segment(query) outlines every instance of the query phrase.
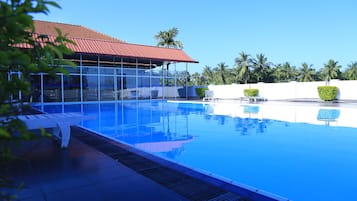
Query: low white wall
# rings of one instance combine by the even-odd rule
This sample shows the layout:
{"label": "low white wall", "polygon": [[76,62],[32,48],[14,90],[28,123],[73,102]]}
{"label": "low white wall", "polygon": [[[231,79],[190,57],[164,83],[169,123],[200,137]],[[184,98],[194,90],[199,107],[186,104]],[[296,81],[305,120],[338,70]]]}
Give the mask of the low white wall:
{"label": "low white wall", "polygon": [[[324,86],[326,85],[325,81],[321,81],[317,82],[300,82],[278,83],[268,83],[246,84],[217,85],[208,85],[209,90],[213,91],[214,98],[227,99],[237,99],[244,96],[243,91],[249,88],[255,88],[259,89],[259,96],[266,98],[269,100],[301,99],[319,99],[317,88],[319,86]],[[357,94],[354,89],[357,89],[357,80],[348,81],[336,80],[330,80],[330,86],[337,86],[339,89],[339,94],[338,99],[345,100],[357,100]]]}

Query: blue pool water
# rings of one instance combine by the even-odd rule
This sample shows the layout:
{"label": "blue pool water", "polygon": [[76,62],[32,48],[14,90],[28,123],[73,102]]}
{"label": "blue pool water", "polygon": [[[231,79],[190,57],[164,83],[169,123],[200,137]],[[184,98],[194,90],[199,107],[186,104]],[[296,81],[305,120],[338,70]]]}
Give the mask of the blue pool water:
{"label": "blue pool water", "polygon": [[254,105],[212,105],[157,101],[134,101],[123,103],[81,104],[65,105],[52,105],[37,107],[47,112],[83,112],[89,115],[94,115],[97,119],[83,122],[83,126],[114,139],[130,144],[137,148],[174,161],[189,167],[211,173],[220,177],[260,189],[297,201],[324,200],[356,200],[357,185],[354,184],[357,179],[357,127],[357,118],[347,116],[356,113],[349,108],[330,108],[281,106],[277,107]]}

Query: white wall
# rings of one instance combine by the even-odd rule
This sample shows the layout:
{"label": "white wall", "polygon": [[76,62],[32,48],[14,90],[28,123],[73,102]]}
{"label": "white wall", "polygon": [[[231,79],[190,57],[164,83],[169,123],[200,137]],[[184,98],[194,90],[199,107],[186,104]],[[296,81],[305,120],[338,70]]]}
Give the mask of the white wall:
{"label": "white wall", "polygon": [[[269,100],[301,99],[319,99],[317,88],[319,86],[324,86],[326,85],[325,81],[321,81],[317,82],[300,82],[278,83],[268,83],[246,84],[217,85],[208,85],[209,90],[213,91],[214,98],[229,99],[236,99],[244,96],[243,91],[249,88],[255,88],[259,89],[259,96],[266,98]],[[339,89],[339,94],[338,99],[345,100],[357,100],[357,94],[355,91],[357,88],[357,80],[348,81],[334,80],[330,80],[330,86],[337,86]]]}

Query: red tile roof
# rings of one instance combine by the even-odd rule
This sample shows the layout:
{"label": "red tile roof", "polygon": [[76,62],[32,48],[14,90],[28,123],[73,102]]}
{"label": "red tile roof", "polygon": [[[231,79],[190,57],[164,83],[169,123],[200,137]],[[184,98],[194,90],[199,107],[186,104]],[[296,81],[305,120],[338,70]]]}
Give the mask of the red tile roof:
{"label": "red tile roof", "polygon": [[163,61],[183,62],[198,63],[191,58],[183,51],[179,49],[167,48],[163,48],[152,46],[148,46],[135,44],[131,44],[97,32],[81,26],[41,21],[34,20],[35,28],[35,32],[38,34],[44,34],[49,35],[50,39],[55,37],[57,34],[55,30],[56,27],[62,30],[63,35],[67,34],[67,37],[72,40],[77,44],[75,45],[69,44],[68,47],[77,53],[83,53],[105,55],[138,58],[158,60]]}
{"label": "red tile roof", "polygon": [[110,41],[121,42],[125,42],[115,38],[95,31],[85,27],[79,25],[75,25],[60,23],[50,22],[44,21],[34,20],[35,32],[40,34],[44,34],[48,35],[57,36],[57,32],[56,32],[55,28],[59,28],[62,32],[63,35],[66,35],[71,38],[93,39]]}

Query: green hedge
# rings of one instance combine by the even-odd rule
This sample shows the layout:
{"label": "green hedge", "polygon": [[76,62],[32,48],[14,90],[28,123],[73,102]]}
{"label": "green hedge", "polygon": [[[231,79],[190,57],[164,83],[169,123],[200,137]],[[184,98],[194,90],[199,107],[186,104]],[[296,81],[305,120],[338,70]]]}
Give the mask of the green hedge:
{"label": "green hedge", "polygon": [[259,90],[254,88],[250,88],[252,89],[244,89],[244,96],[249,97],[253,97],[258,96],[259,92]]}
{"label": "green hedge", "polygon": [[321,100],[326,101],[331,101],[336,99],[338,94],[338,87],[334,86],[318,86],[318,94]]}
{"label": "green hedge", "polygon": [[201,100],[204,96],[205,98],[205,91],[209,89],[207,88],[196,88],[195,87],[196,95],[200,97]]}

